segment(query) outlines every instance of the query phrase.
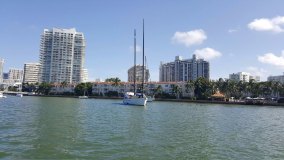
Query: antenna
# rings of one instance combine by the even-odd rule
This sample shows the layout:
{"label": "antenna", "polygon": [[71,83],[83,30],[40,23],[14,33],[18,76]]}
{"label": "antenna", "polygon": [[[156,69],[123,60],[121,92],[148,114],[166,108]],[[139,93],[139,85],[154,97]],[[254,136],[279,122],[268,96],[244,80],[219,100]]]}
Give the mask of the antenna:
{"label": "antenna", "polygon": [[144,91],[144,18],[143,20],[143,58],[142,56],[143,63],[142,70],[143,68],[142,73],[142,91],[141,92],[143,95]]}
{"label": "antenna", "polygon": [[134,79],[134,95],[136,95],[136,29],[134,29],[134,77],[133,75]]}

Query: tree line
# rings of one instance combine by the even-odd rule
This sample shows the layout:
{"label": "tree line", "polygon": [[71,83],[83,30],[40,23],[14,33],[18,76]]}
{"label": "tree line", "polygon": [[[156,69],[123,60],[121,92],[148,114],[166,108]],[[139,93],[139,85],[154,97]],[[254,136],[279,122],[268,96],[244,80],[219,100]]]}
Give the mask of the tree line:
{"label": "tree line", "polygon": [[[242,99],[246,97],[272,97],[276,98],[284,96],[284,85],[278,82],[270,81],[262,82],[258,82],[251,80],[248,82],[228,80],[228,79],[225,80],[221,78],[218,80],[208,80],[201,77],[194,81],[190,81],[182,83],[178,83],[171,85],[172,92],[168,93],[164,92],[161,85],[157,86],[152,92],[156,97],[167,98],[188,98],[202,100],[206,100],[218,91],[223,94],[227,98],[233,97],[236,99]],[[27,92],[37,92],[35,93],[46,95],[50,94],[53,84],[44,82],[34,84],[24,83],[22,87],[22,91]],[[80,83],[75,86],[74,93],[68,93],[75,95],[83,95],[85,91],[86,95],[92,95],[92,83]],[[121,80],[117,77],[115,78],[109,78],[104,81],[111,82],[113,86],[120,86]],[[59,87],[67,87],[68,84],[65,82],[61,82]],[[109,93],[113,96],[119,96],[119,93]],[[195,93],[191,96],[183,96],[187,93]]]}

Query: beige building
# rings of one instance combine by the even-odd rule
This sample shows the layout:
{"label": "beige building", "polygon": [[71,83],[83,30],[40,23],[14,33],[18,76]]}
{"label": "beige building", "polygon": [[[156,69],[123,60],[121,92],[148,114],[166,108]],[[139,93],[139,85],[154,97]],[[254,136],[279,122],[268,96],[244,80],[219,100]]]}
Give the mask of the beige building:
{"label": "beige building", "polygon": [[[143,66],[141,65],[136,65],[136,82],[142,82],[143,72]],[[134,82],[134,67],[135,66],[131,67],[128,71],[128,82]],[[144,82],[148,82],[150,77],[149,68],[148,70],[145,66],[144,69],[145,67],[144,72]]]}
{"label": "beige building", "polygon": [[24,75],[23,82],[26,83],[35,83],[39,82],[40,66],[41,66],[40,63],[25,63],[24,66]]}
{"label": "beige building", "polygon": [[13,68],[9,69],[9,80],[16,82],[18,82],[22,83],[23,81],[23,70],[22,69],[18,69]]}

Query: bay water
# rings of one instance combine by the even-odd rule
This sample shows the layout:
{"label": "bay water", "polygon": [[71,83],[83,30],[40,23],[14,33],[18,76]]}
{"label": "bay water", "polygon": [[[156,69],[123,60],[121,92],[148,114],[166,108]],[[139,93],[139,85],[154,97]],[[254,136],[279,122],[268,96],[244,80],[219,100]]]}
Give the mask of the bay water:
{"label": "bay water", "polygon": [[148,159],[251,159],[284,159],[284,108],[280,107],[213,104],[207,104],[172,102],[153,102],[144,107],[140,106],[123,105],[122,100],[65,98],[51,97],[34,97],[30,96],[19,98],[12,95],[0,100],[0,158],[7,159],[139,159],[143,160]]}

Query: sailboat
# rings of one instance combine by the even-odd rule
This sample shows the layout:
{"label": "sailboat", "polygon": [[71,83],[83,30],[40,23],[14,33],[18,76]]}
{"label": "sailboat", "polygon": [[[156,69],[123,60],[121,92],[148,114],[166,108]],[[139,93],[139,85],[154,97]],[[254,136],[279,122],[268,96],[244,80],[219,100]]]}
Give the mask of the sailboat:
{"label": "sailboat", "polygon": [[142,93],[136,93],[136,30],[134,30],[134,92],[127,92],[124,94],[123,103],[124,104],[130,105],[134,105],[145,106],[147,102],[147,98],[143,92],[144,74],[144,19],[143,21],[143,69],[142,86]]}

